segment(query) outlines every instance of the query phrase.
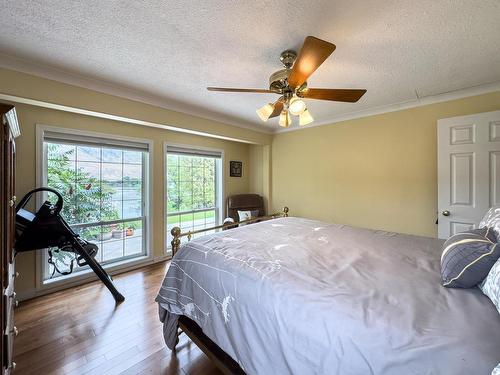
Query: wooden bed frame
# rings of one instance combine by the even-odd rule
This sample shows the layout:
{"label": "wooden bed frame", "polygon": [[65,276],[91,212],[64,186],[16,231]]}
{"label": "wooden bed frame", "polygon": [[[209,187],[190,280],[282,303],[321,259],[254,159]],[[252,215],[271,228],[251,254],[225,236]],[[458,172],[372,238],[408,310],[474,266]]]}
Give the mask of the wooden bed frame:
{"label": "wooden bed frame", "polygon": [[[222,349],[203,333],[202,329],[192,320],[183,315],[178,318],[178,324],[177,339],[174,348],[179,343],[179,335],[183,332],[206,354],[223,373],[229,375],[238,374],[246,374],[237,363],[226,353]],[[185,232],[181,232],[181,227],[173,227],[171,231],[173,238],[171,242],[172,254],[174,257],[181,245],[181,237],[187,237],[189,241],[197,234],[213,230],[222,230],[234,228],[238,225],[243,223],[246,224],[273,219],[281,217],[288,217],[289,207],[284,207],[282,212],[234,223],[229,223],[209,228]]]}

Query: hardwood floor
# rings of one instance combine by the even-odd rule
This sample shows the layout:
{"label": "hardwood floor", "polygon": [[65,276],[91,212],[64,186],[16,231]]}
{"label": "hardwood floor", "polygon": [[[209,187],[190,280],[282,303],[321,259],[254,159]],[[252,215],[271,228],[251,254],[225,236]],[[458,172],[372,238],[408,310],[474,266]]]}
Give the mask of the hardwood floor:
{"label": "hardwood floor", "polygon": [[99,282],[95,282],[24,302],[15,310],[15,321],[20,333],[14,342],[14,360],[17,364],[15,374],[146,374],[203,374],[212,375],[221,374],[212,362],[183,333],[175,353],[171,352],[164,343],[162,333],[162,326],[158,318],[157,305],[154,300],[169,264],[163,263],[150,266],[114,277],[115,284],[127,300],[116,306],[110,292]]}

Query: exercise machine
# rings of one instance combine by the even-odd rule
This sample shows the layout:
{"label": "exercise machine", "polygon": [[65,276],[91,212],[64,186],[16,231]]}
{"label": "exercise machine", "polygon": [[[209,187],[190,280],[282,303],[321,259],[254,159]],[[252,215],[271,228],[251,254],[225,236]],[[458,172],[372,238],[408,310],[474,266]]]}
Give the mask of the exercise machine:
{"label": "exercise machine", "polygon": [[[63,206],[63,197],[57,190],[46,187],[40,187],[29,192],[24,196],[16,207],[16,238],[14,248],[15,254],[22,252],[44,249],[49,248],[49,249],[56,248],[56,250],[49,250],[49,262],[57,269],[55,264],[52,259],[52,251],[62,251],[74,253],[76,262],[80,266],[89,266],[109,290],[117,303],[125,300],[124,296],[115,288],[111,277],[95,259],[98,251],[98,246],[81,238],[77,233],[75,233],[60,214]],[[43,203],[36,213],[32,213],[24,208],[33,195],[39,192],[50,192],[56,195],[57,199],[56,203],[52,203],[48,200]],[[68,274],[72,272],[73,268],[73,261],[71,265],[69,272],[59,272],[63,274]]]}

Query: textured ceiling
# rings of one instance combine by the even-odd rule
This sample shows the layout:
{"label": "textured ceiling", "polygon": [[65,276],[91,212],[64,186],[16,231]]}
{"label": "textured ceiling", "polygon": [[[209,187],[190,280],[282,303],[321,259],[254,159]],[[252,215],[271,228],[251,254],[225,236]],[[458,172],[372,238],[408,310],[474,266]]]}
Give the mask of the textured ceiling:
{"label": "textured ceiling", "polygon": [[312,35],[335,43],[338,48],[308,81],[310,87],[352,88],[367,88],[367,94],[355,105],[309,100],[308,105],[317,123],[327,123],[341,115],[416,99],[422,97],[500,81],[500,0],[420,0],[375,1],[361,0],[292,1],[238,1],[210,0],[197,2],[100,0],[74,1],[65,0],[37,1],[1,1],[0,53],[22,59],[66,73],[104,82],[154,98],[168,108],[238,125],[277,129],[277,118],[263,125],[254,110],[273,99],[275,95],[208,93],[205,86],[219,86],[267,88],[269,74],[281,68],[279,53],[288,48],[299,49],[305,36]]}

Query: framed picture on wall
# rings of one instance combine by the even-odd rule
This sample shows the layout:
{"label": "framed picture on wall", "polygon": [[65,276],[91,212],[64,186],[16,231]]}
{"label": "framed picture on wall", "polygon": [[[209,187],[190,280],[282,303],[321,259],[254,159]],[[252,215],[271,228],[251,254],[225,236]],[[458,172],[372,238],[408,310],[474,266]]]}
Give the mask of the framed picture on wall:
{"label": "framed picture on wall", "polygon": [[238,161],[230,161],[230,177],[241,177],[242,175],[242,162]]}

